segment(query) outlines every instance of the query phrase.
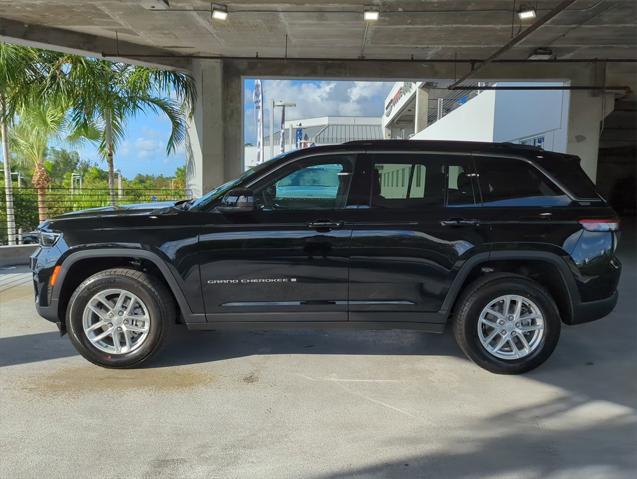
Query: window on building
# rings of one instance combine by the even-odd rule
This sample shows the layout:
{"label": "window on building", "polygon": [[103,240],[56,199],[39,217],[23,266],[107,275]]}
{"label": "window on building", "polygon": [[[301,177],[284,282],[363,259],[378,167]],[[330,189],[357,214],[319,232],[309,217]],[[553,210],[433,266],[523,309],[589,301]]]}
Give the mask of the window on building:
{"label": "window on building", "polygon": [[505,158],[475,158],[483,206],[557,206],[570,204],[570,200],[560,189],[541,173],[536,167],[521,160]]}

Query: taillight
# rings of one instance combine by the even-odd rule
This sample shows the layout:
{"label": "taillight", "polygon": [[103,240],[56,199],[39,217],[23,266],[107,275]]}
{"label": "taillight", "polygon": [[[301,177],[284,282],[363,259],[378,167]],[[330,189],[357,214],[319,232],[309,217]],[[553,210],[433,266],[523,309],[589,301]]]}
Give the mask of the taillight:
{"label": "taillight", "polygon": [[613,232],[619,230],[619,220],[615,219],[580,219],[579,222],[585,230],[589,231],[600,232]]}

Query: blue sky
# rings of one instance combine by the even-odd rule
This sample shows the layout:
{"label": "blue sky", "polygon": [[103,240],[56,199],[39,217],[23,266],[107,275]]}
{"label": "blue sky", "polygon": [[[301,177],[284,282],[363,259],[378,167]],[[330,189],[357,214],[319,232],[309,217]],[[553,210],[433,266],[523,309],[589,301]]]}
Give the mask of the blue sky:
{"label": "blue sky", "polygon": [[[176,169],[185,164],[185,155],[183,145],[179,147],[176,152],[170,155],[166,155],[166,142],[170,133],[170,123],[165,116],[150,112],[146,114],[141,114],[128,120],[125,137],[116,151],[114,158],[115,168],[121,170],[124,177],[131,178],[138,174],[151,174],[169,176],[173,176]],[[78,147],[65,147],[79,151],[82,159],[90,161],[105,169],[107,165],[98,154],[96,146],[87,143]]]}
{"label": "blue sky", "polygon": [[[331,115],[344,116],[382,116],[384,100],[393,83],[389,82],[321,81],[292,80],[263,80],[265,112],[265,134],[268,134],[269,112],[267,105],[271,99],[295,102],[297,107],[286,110],[286,119],[291,120],[302,118]],[[128,120],[125,137],[115,154],[115,168],[121,170],[125,178],[131,178],[138,174],[162,174],[166,176],[172,176],[177,168],[185,164],[185,155],[183,145],[172,155],[166,155],[166,142],[170,132],[170,122],[161,114],[148,113],[139,115]],[[252,98],[255,80],[249,79],[244,81],[244,136],[246,142],[255,143],[255,118]],[[68,148],[78,150],[82,158],[98,164],[102,168],[106,167],[105,163],[100,157],[94,145],[86,144],[81,146]],[[280,111],[277,111],[276,123],[280,122]]]}

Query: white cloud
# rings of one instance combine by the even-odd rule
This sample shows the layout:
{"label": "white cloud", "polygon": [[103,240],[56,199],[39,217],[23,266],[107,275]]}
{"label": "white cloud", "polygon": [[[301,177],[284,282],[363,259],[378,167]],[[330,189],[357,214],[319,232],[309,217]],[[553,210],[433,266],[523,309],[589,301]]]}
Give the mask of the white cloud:
{"label": "white cloud", "polygon": [[119,153],[123,155],[128,155],[130,151],[130,145],[129,141],[123,141],[119,148],[118,154]]}
{"label": "white cloud", "polygon": [[133,143],[131,149],[131,153],[139,159],[153,159],[156,157],[165,156],[164,147],[161,141],[152,138],[144,137],[138,137]]}
{"label": "white cloud", "polygon": [[[269,122],[269,105],[272,99],[296,103],[296,107],[286,109],[286,120],[326,116],[382,116],[384,100],[392,86],[393,82],[336,81],[264,80],[263,84],[265,109],[264,115],[266,135]],[[254,118],[252,110],[246,110],[245,127],[246,141],[254,141]],[[251,106],[252,100],[252,90],[246,90],[245,97],[247,105]],[[280,122],[280,110],[277,109],[275,119],[275,130]]]}
{"label": "white cloud", "polygon": [[153,128],[150,128],[146,126],[142,126],[141,128],[141,132],[144,137],[154,138],[155,139],[161,137],[161,136],[160,132]]}

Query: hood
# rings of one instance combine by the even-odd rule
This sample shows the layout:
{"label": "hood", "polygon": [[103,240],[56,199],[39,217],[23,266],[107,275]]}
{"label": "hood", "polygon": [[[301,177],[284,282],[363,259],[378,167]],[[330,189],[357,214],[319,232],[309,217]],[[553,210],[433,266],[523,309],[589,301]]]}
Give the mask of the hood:
{"label": "hood", "polygon": [[100,207],[70,212],[57,216],[52,219],[64,219],[83,218],[94,217],[117,216],[142,215],[175,206],[179,202],[173,201],[157,201],[157,202],[112,206]]}

